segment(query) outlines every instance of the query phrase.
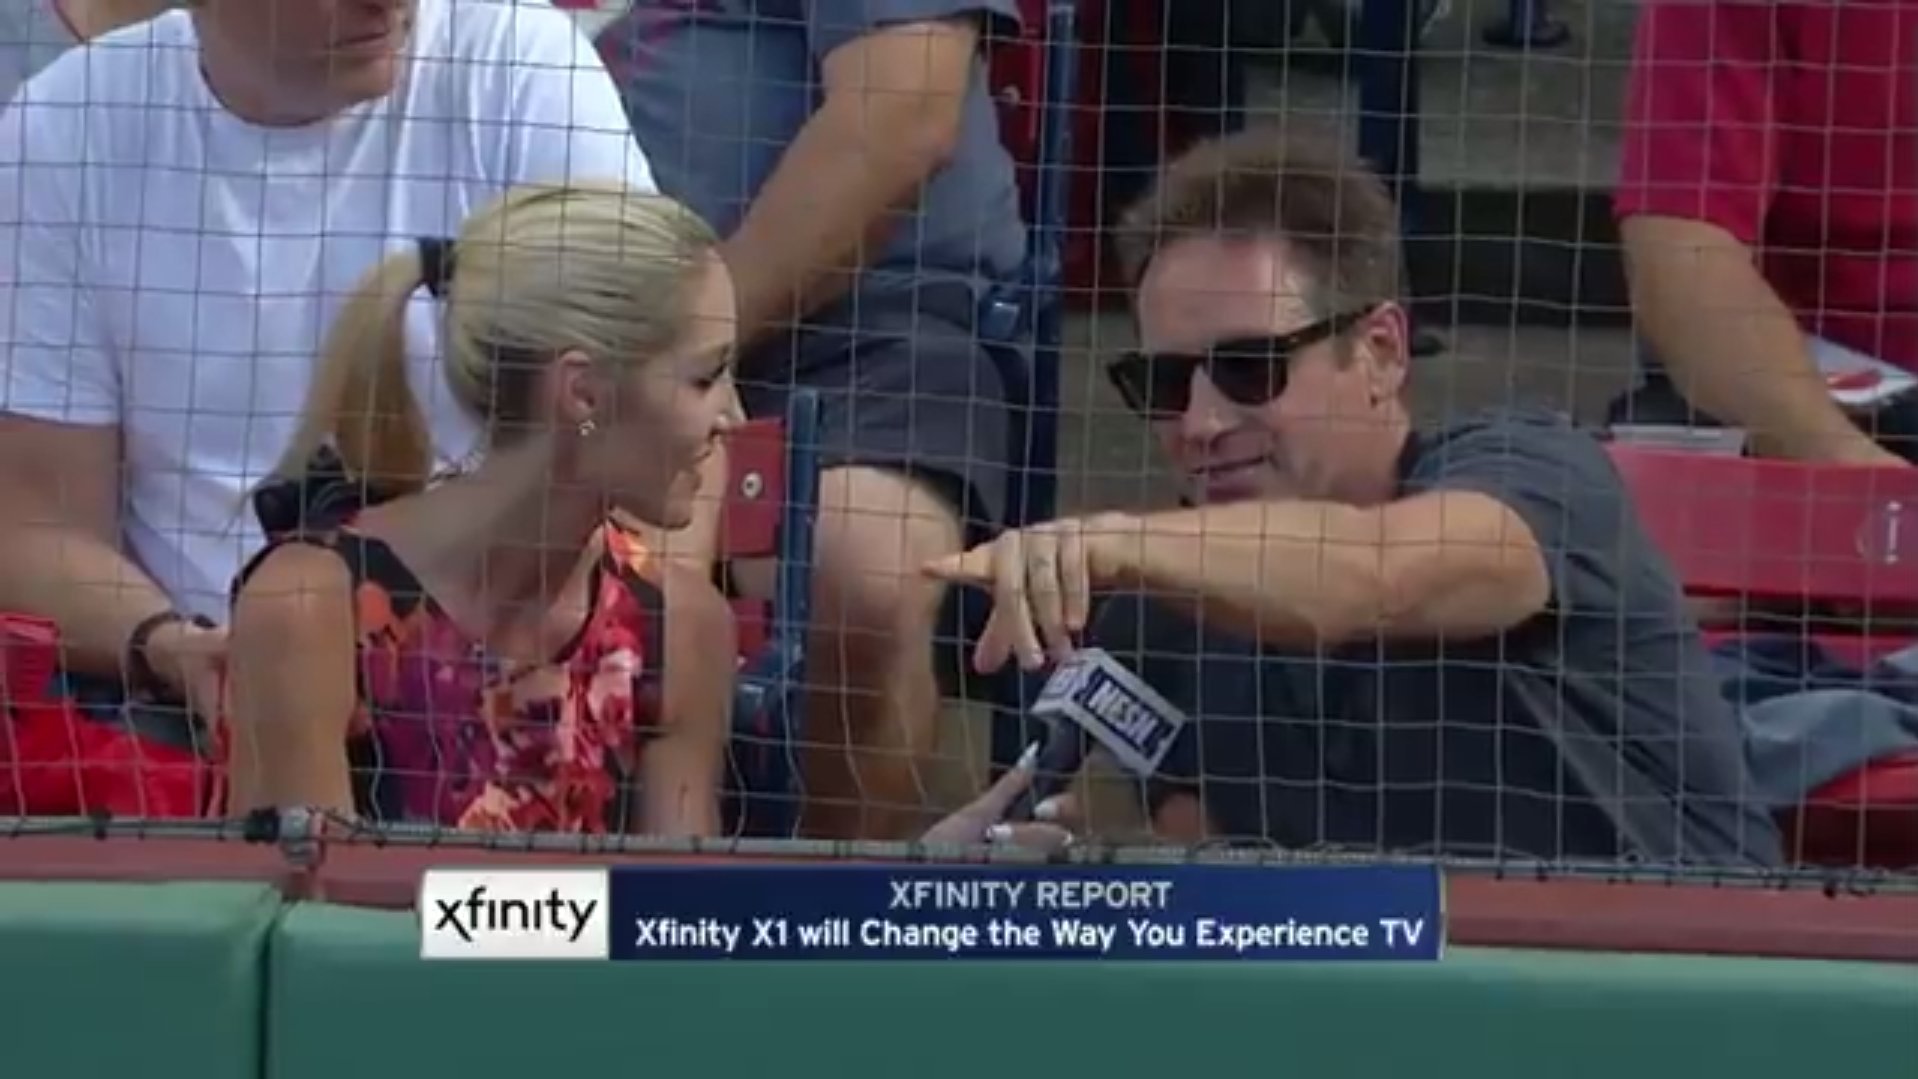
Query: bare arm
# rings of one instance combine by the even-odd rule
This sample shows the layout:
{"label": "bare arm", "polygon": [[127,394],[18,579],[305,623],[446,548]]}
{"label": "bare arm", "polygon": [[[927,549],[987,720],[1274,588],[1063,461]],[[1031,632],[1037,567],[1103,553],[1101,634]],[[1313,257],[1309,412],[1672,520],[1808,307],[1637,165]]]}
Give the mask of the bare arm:
{"label": "bare arm", "polygon": [[1708,222],[1652,215],[1628,217],[1621,229],[1635,315],[1659,358],[1665,363],[1682,394],[1703,411],[1748,431],[1757,449],[1768,455],[1818,461],[1903,464],[1864,434],[1832,400],[1795,317],[1761,275],[1751,250],[1726,230]]}
{"label": "bare arm", "polygon": [[[119,433],[116,428],[68,425],[0,414],[0,504],[9,508],[0,520],[0,610],[28,612],[52,619],[60,626],[66,664],[75,671],[108,676],[120,676],[127,641],[139,622],[172,606],[169,598],[120,549]],[[184,675],[177,665],[157,661],[167,640],[156,633],[150,658],[157,673],[177,690],[183,689]]]}
{"label": "bare arm", "polygon": [[1119,515],[1094,519],[1088,526],[1089,560],[1094,581],[1136,587],[1164,599],[1203,609],[1203,617],[1280,646],[1334,645],[1374,635],[1394,639],[1482,638],[1515,627],[1545,609],[1552,589],[1543,555],[1531,530],[1515,511],[1490,496],[1473,491],[1434,491],[1372,509],[1313,502],[1244,503],[1140,516]]}
{"label": "bare arm", "polygon": [[[129,634],[141,621],[172,606],[170,600],[121,550],[121,391],[113,341],[95,304],[79,193],[87,183],[74,107],[84,101],[85,86],[64,68],[41,74],[41,98],[0,111],[0,374],[0,609],[37,614],[59,622],[71,670],[108,676],[119,675]],[[180,690],[186,675],[154,654],[182,635],[178,626],[151,638],[154,671]]]}
{"label": "bare arm", "polygon": [[229,666],[230,791],[227,812],[234,815],[261,808],[311,807],[349,814],[355,810],[344,740],[356,705],[355,642],[351,577],[338,556],[328,551],[296,544],[285,546],[264,557],[235,598]]}
{"label": "bare arm", "polygon": [[740,294],[742,340],[749,340],[843,295],[855,273],[890,234],[893,212],[913,203],[925,182],[952,156],[960,136],[964,100],[976,59],[980,33],[973,19],[902,24],[877,30],[832,50],[823,63],[825,99],[788,148],[725,248]]}
{"label": "bare arm", "polygon": [[737,643],[731,609],[706,574],[670,565],[662,571],[664,600],[664,681],[659,722],[641,760],[642,825],[646,833],[676,838],[716,836],[719,831],[718,796],[731,720],[732,691],[736,674]]}

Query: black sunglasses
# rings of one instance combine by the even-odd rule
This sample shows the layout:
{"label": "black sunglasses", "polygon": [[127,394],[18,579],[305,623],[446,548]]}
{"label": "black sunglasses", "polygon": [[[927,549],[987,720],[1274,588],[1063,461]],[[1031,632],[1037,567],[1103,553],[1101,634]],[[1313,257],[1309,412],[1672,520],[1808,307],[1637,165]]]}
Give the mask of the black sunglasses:
{"label": "black sunglasses", "polygon": [[1230,400],[1242,406],[1259,406],[1274,400],[1284,392],[1291,358],[1301,350],[1344,332],[1372,313],[1373,307],[1331,316],[1282,335],[1231,339],[1217,343],[1201,353],[1181,353],[1130,351],[1107,365],[1109,379],[1130,408],[1144,416],[1162,418],[1181,414],[1189,407],[1193,375],[1203,368],[1211,382]]}

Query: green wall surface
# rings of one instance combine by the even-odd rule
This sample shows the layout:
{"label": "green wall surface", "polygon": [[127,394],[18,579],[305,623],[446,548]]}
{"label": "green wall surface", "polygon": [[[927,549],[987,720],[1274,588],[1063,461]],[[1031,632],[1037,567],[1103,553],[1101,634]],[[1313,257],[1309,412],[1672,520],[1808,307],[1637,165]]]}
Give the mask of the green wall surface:
{"label": "green wall surface", "polygon": [[270,888],[239,885],[4,885],[0,892],[0,1076],[112,1079],[482,1079],[583,1073],[784,1079],[1137,1076],[1178,1079],[1252,1075],[1594,1079],[1810,1079],[1823,1072],[1918,1078],[1918,967],[1724,958],[1457,949],[1436,965],[1020,963],[497,963],[421,961],[412,914],[282,902]]}

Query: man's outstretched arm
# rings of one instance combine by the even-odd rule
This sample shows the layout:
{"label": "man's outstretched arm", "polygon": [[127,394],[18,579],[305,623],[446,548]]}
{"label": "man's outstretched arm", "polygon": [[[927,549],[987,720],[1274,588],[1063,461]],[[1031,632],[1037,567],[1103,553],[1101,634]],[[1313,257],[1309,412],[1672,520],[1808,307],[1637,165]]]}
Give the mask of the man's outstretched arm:
{"label": "man's outstretched arm", "polygon": [[1511,629],[1541,612],[1550,600],[1551,584],[1543,553],[1525,520],[1499,499],[1477,491],[1440,490],[1370,508],[1306,501],[1256,502],[1143,515],[1114,515],[1089,523],[1088,556],[1093,579],[1110,586],[1131,587],[1202,612],[1207,623],[1230,627],[1261,641],[1289,646],[1333,646],[1360,638],[1413,639],[1480,638]]}

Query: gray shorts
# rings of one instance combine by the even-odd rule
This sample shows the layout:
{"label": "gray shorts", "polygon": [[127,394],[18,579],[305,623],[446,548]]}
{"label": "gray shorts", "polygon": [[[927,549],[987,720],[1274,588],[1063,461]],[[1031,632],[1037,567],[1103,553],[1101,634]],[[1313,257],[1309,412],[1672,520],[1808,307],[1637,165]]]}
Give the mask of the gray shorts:
{"label": "gray shorts", "polygon": [[741,395],[750,416],[782,415],[790,390],[802,386],[819,391],[822,401],[819,454],[822,468],[858,465],[905,471],[927,482],[947,500],[974,532],[994,527],[1004,519],[1009,463],[1009,418],[1005,391],[991,349],[1004,346],[982,342],[974,327],[977,298],[971,287],[953,285],[898,292],[861,294],[812,316],[800,332],[758,351],[740,368]]}

